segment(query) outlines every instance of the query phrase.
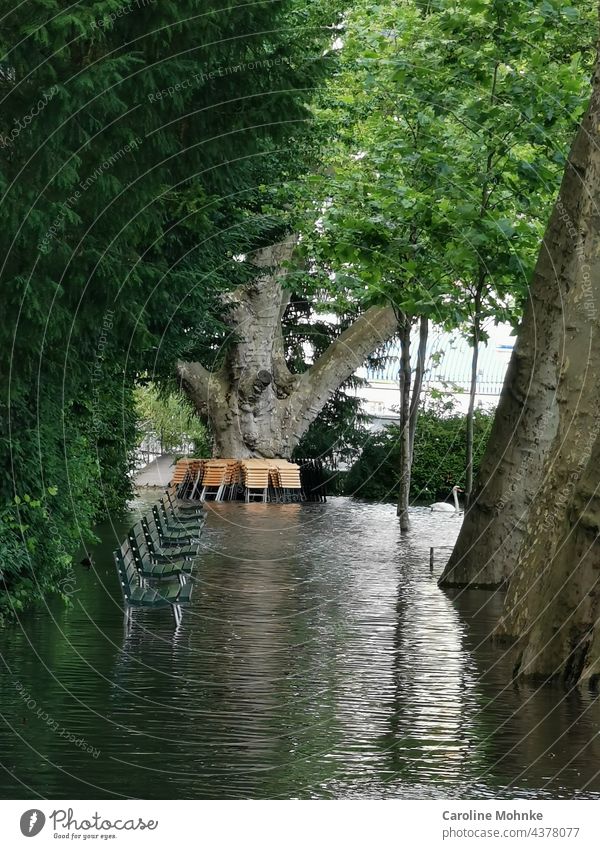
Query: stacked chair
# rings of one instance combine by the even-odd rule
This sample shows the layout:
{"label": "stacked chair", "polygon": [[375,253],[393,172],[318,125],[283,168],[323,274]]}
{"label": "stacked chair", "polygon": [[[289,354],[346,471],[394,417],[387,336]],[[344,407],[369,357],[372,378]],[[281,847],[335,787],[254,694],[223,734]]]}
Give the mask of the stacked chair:
{"label": "stacked chair", "polygon": [[297,465],[283,461],[272,460],[271,463],[270,475],[272,487],[275,491],[273,500],[283,502],[302,501],[302,491],[300,475],[300,469]]}
{"label": "stacked chair", "polygon": [[[322,484],[322,466],[315,462],[309,461],[306,467],[285,460],[253,458],[240,460],[228,459],[198,460],[183,459],[177,463],[171,487],[179,486],[179,493],[183,492],[188,499],[223,501],[236,500],[285,503],[304,501],[322,501],[326,500],[320,488]],[[310,487],[305,486],[305,467],[309,478]],[[173,489],[170,497],[176,499]]]}
{"label": "stacked chair", "polygon": [[187,458],[183,458],[177,463],[169,491],[176,490],[179,503],[181,503],[181,499],[192,499],[198,497],[197,493],[203,477],[204,471],[205,461]]}
{"label": "stacked chair", "polygon": [[259,459],[248,459],[241,461],[242,473],[242,481],[244,489],[245,502],[258,501],[268,501],[268,496],[270,461]]}
{"label": "stacked chair", "polygon": [[200,498],[201,501],[210,500],[221,501],[228,485],[228,469],[227,460],[205,460],[202,481],[202,488]]}
{"label": "stacked chair", "polygon": [[309,502],[327,502],[327,493],[325,471],[322,460],[312,458],[298,461],[299,466],[303,500]]}
{"label": "stacked chair", "polygon": [[113,554],[124,598],[124,618],[126,630],[132,626],[132,608],[170,608],[177,626],[182,622],[182,607],[190,603],[192,590],[191,580],[194,562],[198,555],[200,546],[200,537],[205,520],[205,515],[201,505],[182,502],[178,487],[171,487],[157,504],[153,505],[151,513],[142,517],[129,531],[123,543]]}

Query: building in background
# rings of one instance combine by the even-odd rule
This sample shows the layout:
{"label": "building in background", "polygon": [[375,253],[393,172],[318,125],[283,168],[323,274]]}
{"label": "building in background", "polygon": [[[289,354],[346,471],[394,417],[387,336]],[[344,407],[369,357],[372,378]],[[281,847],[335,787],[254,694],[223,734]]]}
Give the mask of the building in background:
{"label": "building in background", "polygon": [[[467,413],[469,397],[472,351],[467,341],[459,333],[449,333],[434,327],[430,331],[426,357],[426,366],[422,397],[430,397],[433,390],[453,400],[457,412]],[[369,383],[352,392],[363,400],[363,410],[372,418],[370,429],[377,430],[388,424],[398,421],[400,345],[394,341],[389,347],[381,369],[362,368],[355,374]],[[497,405],[515,340],[510,325],[501,325],[487,329],[489,340],[480,345],[476,399],[476,406],[489,409]],[[413,368],[415,364],[418,332],[412,340]]]}

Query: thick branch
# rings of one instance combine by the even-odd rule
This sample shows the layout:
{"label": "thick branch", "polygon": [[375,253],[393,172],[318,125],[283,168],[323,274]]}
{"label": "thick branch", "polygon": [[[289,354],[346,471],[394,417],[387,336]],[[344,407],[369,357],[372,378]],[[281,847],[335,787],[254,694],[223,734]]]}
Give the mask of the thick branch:
{"label": "thick branch", "polygon": [[294,436],[296,440],[300,438],[325,405],[331,394],[363,364],[368,355],[391,338],[397,330],[397,318],[394,308],[390,305],[370,308],[337,338],[308,371],[302,375],[291,399],[289,411]]}
{"label": "thick branch", "polygon": [[291,292],[282,290],[278,325],[276,329],[273,344],[272,354],[273,374],[274,381],[278,397],[286,397],[290,395],[297,385],[299,377],[293,374],[288,368],[285,357],[283,330],[282,324],[284,315],[291,297]]}
{"label": "thick branch", "polygon": [[211,407],[222,402],[224,393],[222,383],[218,374],[210,372],[198,362],[187,362],[179,361],[177,365],[177,373],[180,379],[182,387],[193,403],[197,411],[203,415],[208,415]]}

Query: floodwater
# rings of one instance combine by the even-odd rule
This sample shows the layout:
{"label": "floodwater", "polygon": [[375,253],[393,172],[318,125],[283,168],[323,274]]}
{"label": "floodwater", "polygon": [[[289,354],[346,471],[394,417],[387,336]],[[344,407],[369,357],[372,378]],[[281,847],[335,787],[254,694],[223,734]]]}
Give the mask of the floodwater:
{"label": "floodwater", "polygon": [[447,552],[440,552],[431,575],[428,546],[452,544],[461,519],[415,508],[411,536],[401,539],[392,507],[336,498],[323,505],[227,504],[210,506],[192,604],[177,631],[168,611],[135,611],[131,635],[124,634],[119,586],[110,553],[132,520],[102,527],[93,570],[78,569],[72,608],[57,603],[30,613],[0,633],[0,797],[99,798],[468,798],[509,797],[550,798],[600,795],[600,702],[586,691],[566,695],[560,688],[515,687],[510,680],[511,658],[486,640],[501,607],[501,595],[477,591],[445,594],[435,584]]}

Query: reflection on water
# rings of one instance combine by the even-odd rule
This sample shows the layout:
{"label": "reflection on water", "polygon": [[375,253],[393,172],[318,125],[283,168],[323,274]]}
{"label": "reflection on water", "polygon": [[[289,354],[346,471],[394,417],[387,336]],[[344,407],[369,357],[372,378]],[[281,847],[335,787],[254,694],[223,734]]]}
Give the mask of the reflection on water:
{"label": "reflection on water", "polygon": [[52,798],[406,797],[571,796],[600,794],[598,729],[600,704],[585,692],[566,696],[561,690],[516,688],[510,683],[510,659],[485,639],[503,602],[499,595],[473,591],[446,595],[429,572],[428,546],[452,543],[461,520],[416,508],[411,536],[401,539],[392,507],[335,499],[324,505],[212,504],[192,602],[177,632],[167,611],[134,611],[134,630],[124,637],[120,595],[110,552],[133,519],[103,529],[92,572],[81,571],[72,609],[56,604],[27,615],[22,622],[0,633],[1,666],[0,793],[2,797],[46,796]]}

